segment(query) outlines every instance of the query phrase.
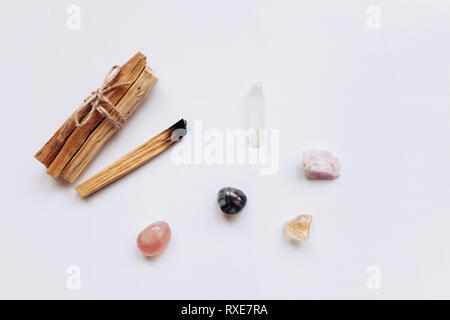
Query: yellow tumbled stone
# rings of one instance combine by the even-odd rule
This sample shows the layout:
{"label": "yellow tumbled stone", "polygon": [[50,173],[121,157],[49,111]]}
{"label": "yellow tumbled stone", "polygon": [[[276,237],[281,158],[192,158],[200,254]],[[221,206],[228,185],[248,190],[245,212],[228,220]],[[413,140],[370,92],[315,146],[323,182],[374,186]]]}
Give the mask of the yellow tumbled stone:
{"label": "yellow tumbled stone", "polygon": [[304,215],[300,215],[293,219],[285,222],[284,229],[288,237],[293,240],[303,241],[307,241],[309,239],[310,227],[312,220],[312,216],[306,214]]}

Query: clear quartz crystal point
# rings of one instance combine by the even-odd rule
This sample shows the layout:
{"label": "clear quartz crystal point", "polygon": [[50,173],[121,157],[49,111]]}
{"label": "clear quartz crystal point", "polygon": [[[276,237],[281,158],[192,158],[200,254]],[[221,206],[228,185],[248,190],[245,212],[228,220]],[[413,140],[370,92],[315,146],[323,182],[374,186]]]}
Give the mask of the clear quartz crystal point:
{"label": "clear quartz crystal point", "polygon": [[248,125],[250,133],[250,137],[249,141],[251,147],[257,148],[261,146],[264,142],[265,116],[264,98],[263,94],[262,83],[258,80],[251,88],[248,97]]}

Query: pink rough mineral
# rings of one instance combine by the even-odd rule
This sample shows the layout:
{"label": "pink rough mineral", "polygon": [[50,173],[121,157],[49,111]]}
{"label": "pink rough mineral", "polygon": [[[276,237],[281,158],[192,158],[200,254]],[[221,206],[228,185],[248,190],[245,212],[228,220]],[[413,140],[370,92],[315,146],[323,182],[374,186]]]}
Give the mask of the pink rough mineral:
{"label": "pink rough mineral", "polygon": [[170,239],[171,235],[170,227],[165,221],[159,221],[152,224],[143,230],[139,235],[137,239],[137,244],[140,251],[146,256],[154,256],[162,252],[167,245]]}
{"label": "pink rough mineral", "polygon": [[314,149],[303,153],[303,163],[305,170],[306,177],[309,179],[320,179],[327,180],[337,178],[340,174],[340,170],[341,168],[339,159],[332,154],[330,151],[318,150]]}

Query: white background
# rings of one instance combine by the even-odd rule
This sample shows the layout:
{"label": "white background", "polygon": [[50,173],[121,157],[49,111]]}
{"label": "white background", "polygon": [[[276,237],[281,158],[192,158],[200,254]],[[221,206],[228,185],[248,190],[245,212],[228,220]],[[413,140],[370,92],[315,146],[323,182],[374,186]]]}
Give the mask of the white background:
{"label": "white background", "polygon": [[[443,1],[107,1],[14,1],[0,3],[2,122],[0,245],[0,298],[214,298],[295,299],[314,298],[450,298],[450,167],[450,89],[450,1]],[[123,63],[139,50],[144,53],[160,81],[124,129],[111,140],[81,176],[79,183],[183,117],[190,122],[201,119],[204,128],[238,128],[244,126],[245,95],[257,80],[263,81],[269,128],[280,129],[280,171],[274,176],[261,176],[257,167],[248,165],[173,165],[170,151],[84,202],[78,197],[72,186],[52,179],[33,155],[91,91],[99,86],[111,65]],[[300,160],[301,152],[312,147],[330,149],[342,159],[342,176],[335,181],[312,182],[305,179]],[[165,219],[173,229],[171,243],[160,256],[148,260],[139,253],[135,243],[138,233],[150,223]],[[216,193],[223,186],[237,186],[248,194],[249,204],[239,216],[229,221],[217,210]],[[310,241],[297,246],[288,242],[281,231],[284,221],[306,212],[313,216]],[[73,3],[81,8],[81,30],[68,30],[66,8]],[[381,31],[367,29],[367,6],[374,4],[381,8]],[[81,269],[81,290],[67,290],[67,266],[78,265]],[[371,265],[380,266],[381,290],[368,290],[366,268]]]}

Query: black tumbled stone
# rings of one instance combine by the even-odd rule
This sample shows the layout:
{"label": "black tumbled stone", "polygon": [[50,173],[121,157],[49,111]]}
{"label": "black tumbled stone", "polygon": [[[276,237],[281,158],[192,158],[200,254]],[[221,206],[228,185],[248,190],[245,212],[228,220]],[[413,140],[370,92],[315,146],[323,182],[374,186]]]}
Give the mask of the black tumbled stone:
{"label": "black tumbled stone", "polygon": [[227,214],[235,214],[241,211],[245,206],[247,202],[247,198],[245,194],[240,190],[235,188],[229,187],[221,188],[218,193],[217,200],[219,206],[222,211]]}

